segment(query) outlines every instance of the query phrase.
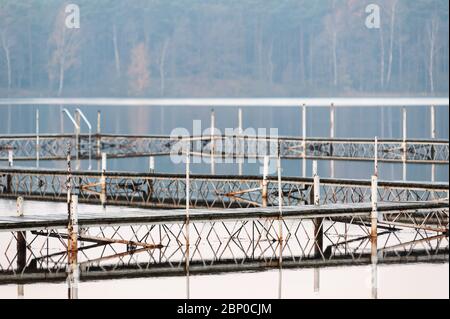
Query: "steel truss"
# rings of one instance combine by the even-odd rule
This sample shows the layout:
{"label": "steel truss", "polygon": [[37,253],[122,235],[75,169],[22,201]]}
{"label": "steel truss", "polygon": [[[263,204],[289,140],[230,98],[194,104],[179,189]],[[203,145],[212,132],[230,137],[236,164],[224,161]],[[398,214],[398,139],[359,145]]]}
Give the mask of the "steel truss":
{"label": "steel truss", "polygon": [[[333,217],[307,218],[261,219],[186,223],[103,226],[82,228],[79,234],[77,263],[83,277],[106,278],[110,276],[127,276],[135,274],[168,275],[183,275],[185,270],[188,244],[190,265],[195,272],[230,271],[276,267],[315,267],[370,263],[373,248],[366,216],[349,215],[344,219],[337,220]],[[65,277],[68,263],[67,246],[67,233],[63,230],[50,229],[30,232],[5,232],[0,234],[5,245],[1,245],[0,260],[0,283],[23,280],[28,281]],[[411,229],[396,225],[379,226],[376,253],[380,262],[430,261],[448,261],[448,235],[421,228]],[[413,219],[425,212],[399,212],[386,214],[381,218],[387,221],[397,220],[401,216]],[[446,216],[448,224],[448,209],[428,212],[425,218]],[[189,232],[189,243],[186,234],[187,228]]]}
{"label": "steel truss", "polygon": [[[105,204],[144,207],[185,208],[186,181],[184,175],[168,174],[144,174],[120,172],[110,172],[103,174],[98,172],[78,171],[72,173],[72,193],[78,195],[80,202],[99,204]],[[262,186],[262,178],[257,176],[222,176],[194,175],[190,177],[191,193],[190,202],[192,208],[220,208],[274,206],[278,205],[278,185],[276,178],[269,178],[267,185],[267,199],[263,198]],[[67,188],[67,172],[55,170],[0,169],[0,198],[16,198],[20,195],[26,199],[57,201],[65,201]],[[378,200],[386,202],[430,201],[448,199],[448,184],[444,183],[380,182],[378,182]],[[371,198],[371,182],[364,180],[322,179],[320,185],[320,204],[369,202]],[[309,178],[283,177],[281,184],[283,206],[294,206],[313,203],[313,179]]]}
{"label": "steel truss", "polygon": [[[263,136],[256,136],[223,135],[221,136],[209,136],[187,137],[183,138],[189,143],[193,155],[210,156],[212,151],[214,156],[229,158],[239,157],[252,158],[268,154],[270,149],[279,150],[282,158],[291,159],[347,160],[374,161],[374,139],[311,138],[283,137],[276,138]],[[178,151],[181,137],[163,136],[143,136],[94,134],[90,145],[88,135],[82,134],[76,140],[75,135],[56,135],[46,134],[39,136],[39,160],[61,160],[66,158],[67,143],[77,146],[72,151],[72,158],[87,159],[90,151],[93,158],[100,158],[102,152],[106,152],[109,158],[136,157],[147,156],[167,155]],[[449,164],[449,140],[425,140],[379,139],[378,144],[378,160],[382,162],[390,162],[444,164]],[[0,136],[0,160],[8,160],[8,150],[13,149],[15,160],[37,160],[37,140],[35,135],[19,135],[17,136]],[[212,148],[211,140],[215,140]]]}

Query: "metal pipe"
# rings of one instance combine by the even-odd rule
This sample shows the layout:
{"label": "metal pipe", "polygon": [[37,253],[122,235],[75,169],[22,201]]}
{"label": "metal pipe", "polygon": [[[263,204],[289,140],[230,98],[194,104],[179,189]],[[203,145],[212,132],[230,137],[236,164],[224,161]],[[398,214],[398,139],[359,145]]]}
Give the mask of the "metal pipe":
{"label": "metal pipe", "polygon": [[88,151],[89,153],[89,168],[87,169],[91,170],[91,151],[92,145],[91,143],[92,127],[90,123],[87,119],[83,112],[78,108],[76,110],[77,114],[79,114],[88,127],[89,133]]}
{"label": "metal pipe", "polygon": [[211,170],[211,174],[214,175],[215,175],[215,165],[214,161],[215,145],[214,135],[215,131],[215,112],[213,108],[211,111],[211,125],[210,129],[211,131],[210,136],[211,140],[210,144],[211,148],[210,152]]}
{"label": "metal pipe", "polygon": [[402,177],[404,181],[406,181],[407,175],[406,161],[407,147],[407,112],[406,107],[403,107],[402,112],[402,147],[403,151],[402,155],[403,169]]}
{"label": "metal pipe", "polygon": [[12,149],[8,149],[8,165],[9,167],[13,167],[13,151]]}
{"label": "metal pipe", "polygon": [[374,175],[377,176],[378,176],[378,138],[379,137],[375,136],[374,149]]}
{"label": "metal pipe", "polygon": [[37,109],[36,112],[36,167],[39,168],[39,164],[40,148],[39,131],[39,109]]}
{"label": "metal pipe", "polygon": [[[435,106],[433,105],[431,105],[430,110],[430,122],[431,120],[430,126],[431,134],[431,138],[434,139],[436,138],[435,116]],[[435,180],[435,164],[432,164],[431,167],[431,181],[434,182]],[[431,157],[434,161],[435,155],[435,149],[434,145],[431,145]]]}
{"label": "metal pipe", "polygon": [[269,156],[265,155],[263,159],[263,171],[262,190],[262,203],[263,207],[266,207],[267,205],[268,195],[268,191],[267,189],[268,183],[267,179],[269,171],[269,163],[270,159]]}
{"label": "metal pipe", "polygon": [[313,182],[314,200],[314,205],[319,206],[320,204],[320,178],[318,174],[317,161],[313,161]]}
{"label": "metal pipe", "polygon": [[303,151],[302,160],[302,177],[306,177],[306,142],[307,128],[306,110],[306,106],[304,103],[302,106],[302,147]]}
{"label": "metal pipe", "polygon": [[186,241],[186,249],[185,264],[186,270],[185,268],[186,274],[186,291],[187,299],[191,298],[190,297],[190,289],[189,274],[190,250],[189,252],[190,244],[190,240],[189,235],[190,235],[189,224],[189,220],[190,198],[190,155],[188,150],[186,157],[186,204],[185,202],[186,210],[186,219],[185,223]]}
{"label": "metal pipe", "polygon": [[155,171],[155,160],[154,156],[150,156],[149,159],[149,171],[150,173],[154,173]]}
{"label": "metal pipe", "polygon": [[[26,231],[19,231],[16,233],[17,239],[17,269],[20,273],[22,271],[26,268],[27,256],[27,252]],[[24,202],[23,198],[19,196],[16,201],[16,213],[18,217],[23,217],[23,206]],[[18,298],[23,298],[24,294],[24,287],[21,283],[16,287],[18,288],[17,293],[18,291]]]}
{"label": "metal pipe", "polygon": [[105,175],[107,167],[107,155],[104,151],[101,155],[101,168],[102,166],[100,181],[101,189],[100,200],[103,207],[107,206],[106,205],[106,179]]}
{"label": "metal pipe", "polygon": [[372,207],[371,214],[371,235],[372,239],[377,237],[377,232],[378,212],[377,208],[378,194],[378,177],[374,174],[371,179],[371,203]]}
{"label": "metal pipe", "polygon": [[66,108],[63,108],[62,112],[65,113],[73,124],[75,128],[75,135],[76,153],[76,158],[78,162],[79,143],[78,142],[80,130],[80,127],[70,113]]}
{"label": "metal pipe", "polygon": [[[334,139],[335,135],[335,110],[334,103],[331,103],[330,110],[330,138],[333,139]],[[330,163],[330,174],[331,178],[334,178],[335,174],[335,165],[333,160],[331,160]],[[333,144],[330,144],[330,155],[333,156]]]}
{"label": "metal pipe", "polygon": [[76,195],[71,195],[71,200],[69,214],[68,237],[69,238],[68,247],[69,253],[72,254],[76,253],[78,248],[77,242],[78,236],[78,196]]}
{"label": "metal pipe", "polygon": [[101,142],[100,144],[101,135],[100,137],[101,131],[101,112],[99,111],[97,111],[97,154],[98,158],[100,156],[101,148]]}
{"label": "metal pipe", "polygon": [[243,155],[241,151],[243,150],[243,143],[242,139],[243,129],[243,117],[242,108],[239,108],[238,111],[238,130],[239,134],[237,147],[238,147],[237,151],[239,155],[240,155],[238,158],[238,175],[242,175],[243,173],[243,160],[240,156]]}

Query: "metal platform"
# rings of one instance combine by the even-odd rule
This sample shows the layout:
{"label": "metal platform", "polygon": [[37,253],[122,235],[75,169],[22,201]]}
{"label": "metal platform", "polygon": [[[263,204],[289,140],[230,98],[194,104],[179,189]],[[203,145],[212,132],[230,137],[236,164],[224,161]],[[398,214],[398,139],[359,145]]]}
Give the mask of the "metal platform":
{"label": "metal platform", "polygon": [[[93,159],[100,159],[103,152],[110,158],[144,157],[149,156],[163,156],[178,153],[181,137],[146,135],[129,135],[93,134],[90,140],[87,134],[74,135],[44,134],[39,136],[26,134],[10,136],[6,135],[0,136],[0,160],[8,160],[8,151],[12,149],[14,159],[24,161],[49,160],[65,160],[68,142],[73,145],[72,158],[88,159],[90,154]],[[184,141],[189,144],[192,155],[201,156],[227,158],[258,158],[272,150],[280,152],[281,159],[304,159],[362,161],[373,161],[375,157],[375,139],[339,138],[264,137],[258,136],[221,135],[219,136],[199,136],[185,137]],[[436,139],[379,139],[377,147],[377,154],[379,162],[406,163],[449,164],[449,141]],[[213,139],[215,147],[210,147]]]}
{"label": "metal platform", "polygon": [[[186,201],[186,176],[179,174],[148,174],[124,172],[114,172],[74,171],[72,175],[72,193],[78,196],[80,202],[84,203],[154,208],[184,208]],[[267,196],[263,197],[263,176],[190,175],[191,208],[246,208],[278,205],[278,183],[275,177],[267,177]],[[0,198],[16,198],[20,196],[28,200],[66,201],[67,193],[67,171],[61,170],[38,169],[0,168]],[[378,196],[380,201],[390,202],[430,201],[448,199],[448,183],[395,182],[378,181]],[[320,204],[371,202],[371,180],[335,179],[320,179]],[[297,206],[313,203],[313,178],[282,177],[281,184],[283,206]]]}

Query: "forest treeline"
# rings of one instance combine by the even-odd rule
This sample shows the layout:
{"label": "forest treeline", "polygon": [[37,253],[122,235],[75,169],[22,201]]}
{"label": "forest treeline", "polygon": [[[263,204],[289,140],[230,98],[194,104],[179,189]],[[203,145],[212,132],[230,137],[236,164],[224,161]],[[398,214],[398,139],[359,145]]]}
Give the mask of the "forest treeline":
{"label": "forest treeline", "polygon": [[[447,95],[449,84],[448,0],[229,0],[138,0],[130,1],[108,0],[72,0],[80,9],[80,29],[68,29],[65,24],[67,2],[55,0],[0,0],[0,96],[223,96],[298,96],[406,94],[411,95]],[[367,28],[365,23],[367,18],[366,7],[370,2],[380,7],[380,28]]]}

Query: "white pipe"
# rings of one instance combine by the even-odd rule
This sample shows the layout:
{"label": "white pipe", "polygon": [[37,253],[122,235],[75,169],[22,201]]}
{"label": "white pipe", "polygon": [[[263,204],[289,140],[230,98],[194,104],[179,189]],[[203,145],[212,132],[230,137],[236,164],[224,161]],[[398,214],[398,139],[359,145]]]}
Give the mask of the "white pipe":
{"label": "white pipe", "polygon": [[88,146],[89,152],[89,170],[91,170],[91,149],[92,145],[91,143],[92,127],[90,123],[87,119],[82,111],[78,108],[77,107],[76,111],[81,117],[84,121],[88,127],[89,133],[89,148]]}

